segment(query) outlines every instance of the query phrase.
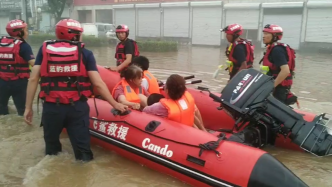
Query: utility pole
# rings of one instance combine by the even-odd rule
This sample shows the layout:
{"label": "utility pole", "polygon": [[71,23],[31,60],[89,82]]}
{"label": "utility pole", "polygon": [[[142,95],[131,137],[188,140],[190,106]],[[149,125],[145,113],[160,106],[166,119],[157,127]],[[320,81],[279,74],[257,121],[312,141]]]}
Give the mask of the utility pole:
{"label": "utility pole", "polygon": [[25,21],[27,23],[28,23],[27,10],[27,1],[25,0],[21,0],[21,13],[22,11],[21,15],[21,19]]}

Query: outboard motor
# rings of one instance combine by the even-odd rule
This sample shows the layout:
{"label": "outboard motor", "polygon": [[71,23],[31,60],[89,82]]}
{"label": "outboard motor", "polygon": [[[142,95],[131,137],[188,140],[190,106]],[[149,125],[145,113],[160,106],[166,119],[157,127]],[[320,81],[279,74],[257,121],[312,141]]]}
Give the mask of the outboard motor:
{"label": "outboard motor", "polygon": [[[264,137],[270,136],[264,140],[267,142],[269,138],[275,139],[275,137],[270,133],[281,134],[290,138],[292,142],[298,145],[303,149],[317,156],[324,156],[332,154],[332,121],[323,114],[316,116],[312,122],[305,121],[302,116],[280,101],[273,97],[272,93],[274,88],[274,81],[272,77],[263,74],[256,70],[251,68],[239,72],[222,91],[222,96],[218,100],[214,97],[211,98],[221,103],[224,110],[227,113],[235,119],[235,129],[240,130],[244,125],[250,123],[244,128],[260,125],[265,127]],[[260,130],[259,135],[261,134],[262,130]]]}

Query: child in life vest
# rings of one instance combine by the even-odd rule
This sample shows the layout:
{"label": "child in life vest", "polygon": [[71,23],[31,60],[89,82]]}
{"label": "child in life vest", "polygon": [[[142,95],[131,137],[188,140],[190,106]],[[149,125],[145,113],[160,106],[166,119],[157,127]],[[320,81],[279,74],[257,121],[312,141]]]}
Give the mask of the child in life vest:
{"label": "child in life vest", "polygon": [[150,94],[148,92],[145,88],[140,85],[142,84],[143,70],[136,65],[132,65],[128,67],[126,71],[124,71],[124,76],[120,82],[115,86],[112,92],[112,94],[115,100],[136,110],[138,110],[143,108],[148,105],[147,104],[147,98]]}
{"label": "child in life vest", "polygon": [[149,67],[149,59],[144,56],[140,56],[133,58],[132,63],[133,64],[139,66],[143,71],[142,87],[144,87],[150,94],[155,93],[160,93],[160,90],[158,81],[154,76],[153,74],[148,71]]}
{"label": "child in life vest", "polygon": [[[157,93],[152,94],[148,97],[147,102],[148,106],[142,110],[144,112],[162,117],[168,118],[168,119],[182,123],[206,131],[204,127],[202,118],[200,113],[193,100],[190,93],[186,91],[185,84],[183,77],[176,75],[171,75],[168,79],[166,83],[166,88],[165,90],[168,95],[168,99],[164,99],[165,97],[161,94],[155,94]],[[180,112],[176,111],[178,109],[173,109],[166,103],[170,102],[172,103],[175,99],[175,103],[181,103],[179,100],[184,100],[189,107],[187,107],[188,110],[192,110],[193,113],[187,113],[184,111]],[[180,115],[187,120],[180,120],[176,116]],[[175,80],[178,78],[179,82]],[[171,89],[167,89],[168,86]],[[179,106],[181,109],[181,104]],[[174,113],[173,115],[169,113]]]}

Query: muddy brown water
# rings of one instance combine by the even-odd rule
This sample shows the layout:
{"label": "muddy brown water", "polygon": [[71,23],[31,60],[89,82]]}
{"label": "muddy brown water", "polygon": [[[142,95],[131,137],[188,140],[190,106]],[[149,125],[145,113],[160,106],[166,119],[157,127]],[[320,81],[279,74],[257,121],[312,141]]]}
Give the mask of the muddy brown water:
{"label": "muddy brown water", "polygon": [[[15,115],[0,116],[0,187],[17,187],[21,186],[34,187],[120,187],[134,187],[173,186],[180,187],[188,185],[167,175],[161,174],[139,164],[121,157],[115,153],[104,150],[96,146],[92,146],[95,156],[95,160],[89,163],[83,164],[74,161],[72,149],[67,135],[63,134],[61,140],[63,147],[63,153],[58,156],[44,156],[44,145],[42,129],[39,125],[41,116],[36,113],[36,105],[34,105],[34,125],[30,127],[25,124],[22,118]],[[225,85],[227,81],[226,72],[222,72],[217,79],[212,79],[212,75],[218,65],[225,60],[224,54],[220,49],[203,47],[190,47],[182,46],[177,53],[141,53],[151,60],[151,70],[159,79],[164,80],[171,74],[176,73],[183,75],[195,74],[197,79],[204,80],[200,85],[208,87],[215,91],[220,91]],[[332,114],[332,83],[331,55],[298,53],[296,76],[293,90],[300,98],[301,110],[317,113],[327,112]],[[317,158],[312,155],[272,147],[265,149],[282,162],[310,186],[328,187],[332,185],[332,157]],[[109,48],[91,48],[99,65],[114,65],[114,48]],[[15,108],[12,101],[10,103],[11,113],[15,113]],[[256,65],[261,56],[261,52],[256,53]],[[34,49],[35,54],[39,48],[37,45]]]}

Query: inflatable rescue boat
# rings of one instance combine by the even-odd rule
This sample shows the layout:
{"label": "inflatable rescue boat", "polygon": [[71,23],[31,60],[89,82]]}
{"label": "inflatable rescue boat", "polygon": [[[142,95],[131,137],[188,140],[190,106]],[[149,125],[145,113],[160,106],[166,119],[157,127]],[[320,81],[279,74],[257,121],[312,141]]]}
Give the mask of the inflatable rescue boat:
{"label": "inflatable rescue boat", "polygon": [[[160,172],[170,175],[194,186],[203,187],[207,186],[234,187],[277,187],[281,186],[286,187],[306,187],[307,185],[286,167],[271,155],[262,150],[232,141],[227,138],[233,134],[222,132],[217,132],[209,133],[163,118],[134,110],[130,110],[122,114],[116,110],[104,100],[96,98],[89,98],[88,103],[90,107],[90,131],[92,143],[109,150],[115,151],[119,154],[132,160],[145,165]],[[104,69],[99,67],[99,72],[111,91],[112,89],[110,82],[116,83],[119,79],[119,74]]]}
{"label": "inflatable rescue boat", "polygon": [[[294,110],[275,99],[271,94],[273,89],[273,78],[265,75],[254,69],[240,71],[222,91],[223,95],[216,93],[211,93],[208,88],[200,87],[196,89],[188,88],[188,90],[193,96],[202,116],[203,121],[206,128],[215,132],[213,133],[224,132],[229,139],[234,141],[255,147],[261,148],[268,144],[298,151],[304,151],[309,152],[317,156],[324,156],[332,154],[332,117],[327,114],[316,115],[298,110]],[[99,73],[110,90],[121,80],[118,73],[108,71],[101,66],[98,66]],[[187,84],[198,83],[200,81],[188,81]],[[98,95],[96,89],[94,94]],[[161,86],[161,94],[163,90]],[[195,76],[190,76],[189,79]]]}

